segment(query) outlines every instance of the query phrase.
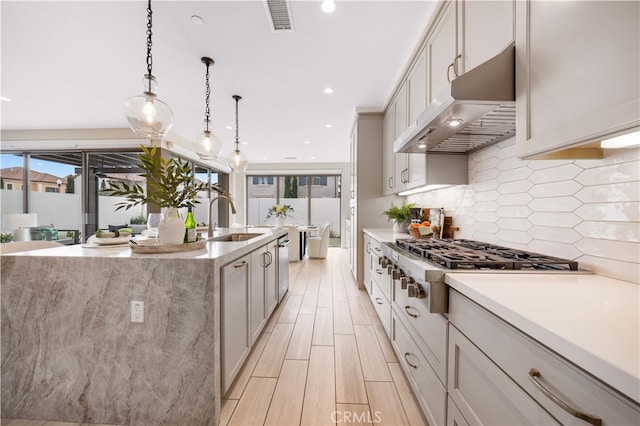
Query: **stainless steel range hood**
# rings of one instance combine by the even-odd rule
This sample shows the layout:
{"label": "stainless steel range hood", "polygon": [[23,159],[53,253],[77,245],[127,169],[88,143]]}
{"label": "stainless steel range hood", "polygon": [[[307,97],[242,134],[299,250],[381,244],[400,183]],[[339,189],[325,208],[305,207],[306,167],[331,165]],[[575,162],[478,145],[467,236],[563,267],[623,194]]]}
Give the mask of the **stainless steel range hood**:
{"label": "stainless steel range hood", "polygon": [[[482,148],[515,135],[515,47],[513,43],[491,59],[453,80],[427,108],[394,143],[394,151],[401,153],[418,153],[433,152],[466,153]],[[458,122],[458,127],[449,125]]]}

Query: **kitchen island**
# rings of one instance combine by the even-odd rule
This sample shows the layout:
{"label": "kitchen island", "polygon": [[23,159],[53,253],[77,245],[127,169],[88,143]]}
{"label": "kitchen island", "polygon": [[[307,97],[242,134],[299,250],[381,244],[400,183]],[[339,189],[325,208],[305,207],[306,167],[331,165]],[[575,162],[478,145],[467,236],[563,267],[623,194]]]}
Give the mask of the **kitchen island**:
{"label": "kitchen island", "polygon": [[[288,231],[274,228],[256,228],[232,232],[257,232],[265,234],[245,241],[222,242],[208,241],[205,249],[188,252],[157,254],[136,254],[127,246],[90,248],[77,245],[1,256],[2,324],[2,418],[43,419],[73,422],[143,425],[168,425],[173,424],[218,425],[220,409],[221,268],[285,235]],[[132,301],[144,301],[144,323],[132,323]],[[230,233],[232,230],[219,230],[216,235]]]}

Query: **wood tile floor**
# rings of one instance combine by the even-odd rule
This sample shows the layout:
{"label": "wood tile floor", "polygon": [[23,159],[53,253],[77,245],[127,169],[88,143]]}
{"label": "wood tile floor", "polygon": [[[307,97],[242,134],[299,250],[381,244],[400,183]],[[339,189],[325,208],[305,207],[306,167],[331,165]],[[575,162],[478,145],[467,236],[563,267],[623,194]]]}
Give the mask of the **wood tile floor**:
{"label": "wood tile floor", "polygon": [[[395,354],[366,292],[358,290],[349,268],[347,250],[340,248],[330,248],[327,259],[308,259],[290,264],[290,290],[269,321],[232,387],[222,400],[221,425],[324,425],[328,424],[413,425],[426,424],[417,405]],[[3,419],[2,426],[77,426],[80,424],[53,422]]]}

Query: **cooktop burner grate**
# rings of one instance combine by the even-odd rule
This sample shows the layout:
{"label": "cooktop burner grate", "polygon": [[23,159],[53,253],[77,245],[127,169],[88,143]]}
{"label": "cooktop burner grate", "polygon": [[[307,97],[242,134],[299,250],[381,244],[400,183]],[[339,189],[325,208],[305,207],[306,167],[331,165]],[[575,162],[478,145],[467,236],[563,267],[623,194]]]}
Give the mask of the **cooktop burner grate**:
{"label": "cooktop burner grate", "polygon": [[421,240],[409,239],[398,239],[395,244],[401,248],[449,269],[533,270],[567,270],[576,271],[578,267],[578,262],[544,255],[472,240],[436,239]]}

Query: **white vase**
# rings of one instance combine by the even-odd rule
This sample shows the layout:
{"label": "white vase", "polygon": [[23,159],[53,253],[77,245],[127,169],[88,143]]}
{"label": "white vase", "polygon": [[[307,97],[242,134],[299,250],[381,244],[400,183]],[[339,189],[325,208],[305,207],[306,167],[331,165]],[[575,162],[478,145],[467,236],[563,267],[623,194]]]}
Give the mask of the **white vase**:
{"label": "white vase", "polygon": [[395,221],[394,220],[393,227],[393,232],[397,233],[401,233],[406,231],[402,229],[402,224]]}
{"label": "white vase", "polygon": [[278,215],[276,218],[276,226],[279,227],[285,227],[286,217],[282,215]]}
{"label": "white vase", "polygon": [[158,231],[160,243],[164,245],[168,245],[183,244],[185,233],[185,227],[184,223],[177,213],[178,208],[167,208],[163,218],[158,227]]}

